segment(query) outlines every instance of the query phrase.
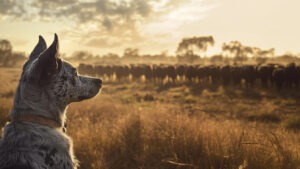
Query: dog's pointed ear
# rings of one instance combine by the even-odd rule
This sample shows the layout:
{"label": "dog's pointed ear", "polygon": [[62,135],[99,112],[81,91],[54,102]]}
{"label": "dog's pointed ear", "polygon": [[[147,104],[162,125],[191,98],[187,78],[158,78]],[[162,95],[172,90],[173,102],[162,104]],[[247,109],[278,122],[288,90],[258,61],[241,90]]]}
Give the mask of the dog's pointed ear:
{"label": "dog's pointed ear", "polygon": [[38,59],[38,64],[50,73],[52,71],[54,71],[58,69],[58,62],[57,62],[59,58],[59,42],[57,34],[54,35],[54,40],[52,44],[50,45],[48,49],[47,49],[42,53],[41,54]]}
{"label": "dog's pointed ear", "polygon": [[47,46],[45,41],[43,37],[40,35],[39,36],[39,40],[37,44],[31,53],[28,60],[31,61],[32,61],[37,58],[38,58],[39,55],[45,50],[46,50]]}
{"label": "dog's pointed ear", "polygon": [[34,64],[31,71],[30,70],[31,77],[39,82],[39,84],[45,84],[52,79],[50,78],[59,71],[61,67],[61,60],[59,57],[59,42],[57,34],[55,34],[53,43],[49,46],[49,48],[43,51],[38,58],[34,63]]}

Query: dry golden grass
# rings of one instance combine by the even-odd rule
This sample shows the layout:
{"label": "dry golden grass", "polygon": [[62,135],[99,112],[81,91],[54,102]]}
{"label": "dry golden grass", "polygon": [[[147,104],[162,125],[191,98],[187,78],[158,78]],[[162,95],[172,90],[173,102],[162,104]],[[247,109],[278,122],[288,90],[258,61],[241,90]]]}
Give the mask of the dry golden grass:
{"label": "dry golden grass", "polygon": [[[68,110],[68,133],[73,139],[75,152],[81,163],[81,169],[136,169],[140,168],[149,169],[231,169],[300,169],[300,134],[298,130],[289,130],[286,124],[291,124],[290,120],[299,118],[300,103],[297,94],[287,90],[285,94],[273,93],[269,91],[256,90],[234,89],[178,85],[170,85],[156,86],[152,84],[141,84],[135,83],[129,84],[105,83],[102,93],[94,98],[80,103],[72,103]],[[0,122],[2,126],[12,103],[12,96],[17,80],[12,80],[19,76],[19,70],[0,69],[0,78],[5,77],[4,82],[12,85],[2,85],[0,89],[1,98],[0,103]]]}
{"label": "dry golden grass", "polygon": [[[191,115],[186,111],[181,112],[180,106],[172,104],[164,104],[156,103],[149,107],[142,105],[138,106],[133,104],[127,105],[121,105],[117,103],[113,106],[111,100],[107,100],[101,96],[81,104],[87,104],[98,103],[94,110],[90,109],[87,111],[80,110],[80,105],[72,105],[69,110],[69,122],[70,126],[69,133],[74,139],[75,149],[76,153],[80,160],[82,168],[105,168],[109,169],[132,168],[197,168],[205,169],[218,168],[264,168],[293,169],[299,168],[300,164],[299,153],[300,148],[299,141],[300,137],[299,134],[287,131],[277,127],[273,129],[264,124],[256,123],[247,123],[236,120],[217,119],[210,117],[204,113],[200,113]],[[81,116],[84,111],[85,115]]]}
{"label": "dry golden grass", "polygon": [[20,69],[4,68],[0,68],[0,82],[1,80],[0,87],[0,125],[2,126],[7,122],[8,118],[8,113],[11,109],[12,107],[13,99],[14,92],[20,76]]}

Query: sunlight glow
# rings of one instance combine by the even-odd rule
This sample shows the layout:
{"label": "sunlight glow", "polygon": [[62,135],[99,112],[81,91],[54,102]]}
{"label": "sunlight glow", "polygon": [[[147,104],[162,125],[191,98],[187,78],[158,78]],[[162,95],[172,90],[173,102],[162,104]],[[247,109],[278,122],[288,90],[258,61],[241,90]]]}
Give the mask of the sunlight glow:
{"label": "sunlight glow", "polygon": [[[150,51],[153,53],[159,53],[160,51],[167,50],[171,53],[175,52],[177,46],[180,40],[185,37],[213,35],[217,42],[215,46],[219,49],[223,42],[227,42],[233,40],[238,40],[248,45],[257,46],[264,48],[274,48],[281,53],[288,51],[293,52],[299,52],[300,35],[299,32],[300,28],[300,24],[295,20],[296,16],[300,16],[300,10],[296,7],[300,7],[300,1],[296,0],[285,1],[277,0],[254,1],[242,0],[152,0],[147,1],[121,0],[112,0],[100,1],[96,0],[48,1],[27,0],[23,6],[25,11],[20,16],[18,6],[21,1],[5,1],[12,4],[10,11],[3,7],[8,4],[1,5],[4,1],[0,1],[0,30],[2,37],[11,40],[15,49],[22,50],[26,50],[35,42],[31,42],[33,37],[40,34],[47,36],[55,32],[63,36],[62,41],[69,41],[69,45],[65,46],[68,53],[72,53],[75,50],[72,43],[79,43],[92,41],[97,42],[103,40],[110,42],[119,39],[119,43],[111,43],[106,50],[114,49],[115,52],[121,53],[127,46],[139,47],[141,51]],[[106,46],[105,43],[91,46],[81,45],[82,48],[101,53]],[[33,7],[32,2],[38,3]],[[29,41],[30,43],[21,44]]]}

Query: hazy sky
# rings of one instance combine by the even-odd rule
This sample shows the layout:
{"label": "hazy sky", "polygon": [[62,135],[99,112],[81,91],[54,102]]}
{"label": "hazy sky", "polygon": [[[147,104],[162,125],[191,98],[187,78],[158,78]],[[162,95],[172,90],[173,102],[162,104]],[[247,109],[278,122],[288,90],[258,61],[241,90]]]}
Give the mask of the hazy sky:
{"label": "hazy sky", "polygon": [[99,54],[110,52],[122,54],[124,49],[128,47],[135,47],[140,49],[141,53],[159,53],[167,50],[171,55],[175,52],[177,45],[183,37],[202,36],[212,35],[216,42],[215,47],[209,52],[219,52],[221,43],[233,40],[238,40],[247,45],[260,47],[264,49],[275,48],[278,55],[288,51],[295,53],[300,53],[300,0],[51,0],[0,0],[0,39],[6,38],[11,41],[15,50],[30,52],[36,43],[40,34],[44,36],[49,45],[52,41],[54,32],[58,33],[61,43],[61,51],[68,54],[78,50],[84,50]]}

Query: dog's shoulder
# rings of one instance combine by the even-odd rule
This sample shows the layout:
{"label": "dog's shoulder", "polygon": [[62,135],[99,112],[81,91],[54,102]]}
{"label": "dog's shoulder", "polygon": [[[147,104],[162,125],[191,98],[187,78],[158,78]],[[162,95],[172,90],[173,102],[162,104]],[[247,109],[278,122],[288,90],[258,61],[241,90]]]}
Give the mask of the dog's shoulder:
{"label": "dog's shoulder", "polygon": [[[48,127],[32,123],[18,123],[14,124],[12,123],[5,126],[3,135],[4,135],[3,139],[0,142],[0,166],[22,165],[27,163],[33,166],[38,166],[38,168],[49,168],[58,169],[62,168],[69,169],[74,169],[77,165],[71,150],[72,145],[72,141],[62,132]],[[7,163],[9,160],[10,164]]]}

